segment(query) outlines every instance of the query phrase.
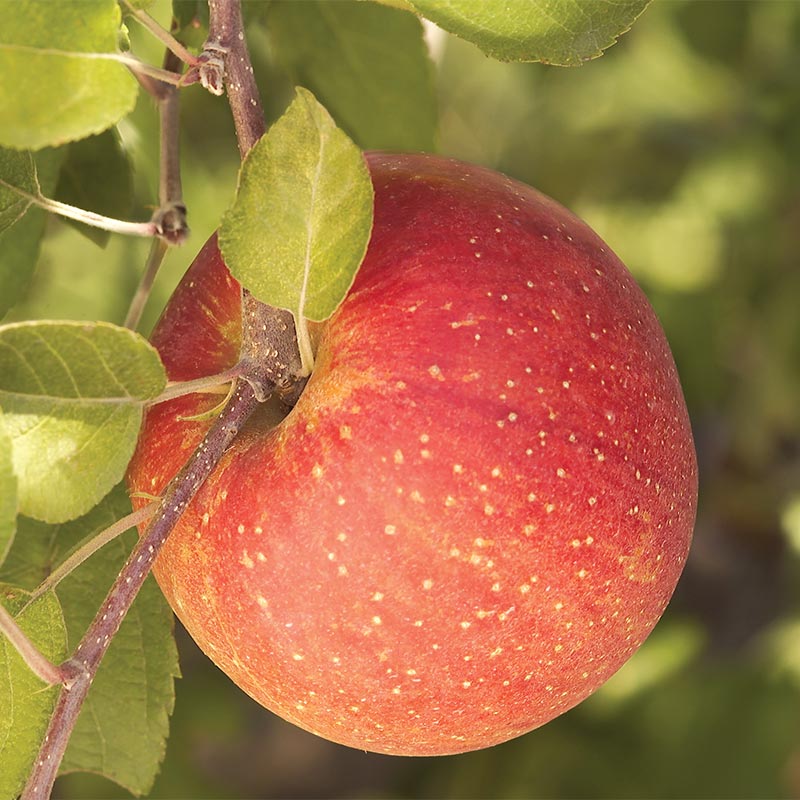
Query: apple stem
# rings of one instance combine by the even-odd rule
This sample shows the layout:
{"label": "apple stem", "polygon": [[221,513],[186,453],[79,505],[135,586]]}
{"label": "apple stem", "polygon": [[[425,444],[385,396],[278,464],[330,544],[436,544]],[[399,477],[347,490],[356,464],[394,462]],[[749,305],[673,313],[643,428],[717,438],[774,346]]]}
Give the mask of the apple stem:
{"label": "apple stem", "polygon": [[20,627],[16,620],[6,608],[0,605],[0,630],[14,647],[33,673],[48,685],[55,685],[63,682],[65,675],[61,668],[55,665],[46,658]]}

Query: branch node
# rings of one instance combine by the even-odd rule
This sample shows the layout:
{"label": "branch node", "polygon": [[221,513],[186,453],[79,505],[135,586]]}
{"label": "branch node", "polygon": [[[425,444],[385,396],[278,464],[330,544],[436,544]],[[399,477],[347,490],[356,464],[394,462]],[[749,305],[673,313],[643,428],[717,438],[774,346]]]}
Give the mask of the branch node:
{"label": "branch node", "polygon": [[155,225],[157,235],[172,245],[179,245],[184,243],[189,235],[190,231],[187,221],[187,209],[182,201],[168,203],[156,210],[150,221]]}
{"label": "branch node", "polygon": [[207,40],[204,45],[203,50],[198,59],[197,68],[201,85],[214,95],[219,96],[224,95],[225,67],[225,62],[229,49],[217,41]]}

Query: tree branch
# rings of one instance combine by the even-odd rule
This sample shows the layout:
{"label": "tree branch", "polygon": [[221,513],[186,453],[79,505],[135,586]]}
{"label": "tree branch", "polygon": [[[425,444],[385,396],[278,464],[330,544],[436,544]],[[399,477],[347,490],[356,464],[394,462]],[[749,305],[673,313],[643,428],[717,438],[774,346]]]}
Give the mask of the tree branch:
{"label": "tree branch", "polygon": [[203,50],[225,54],[224,64],[225,72],[224,80],[236,132],[240,153],[243,159],[254,143],[267,131],[259,92],[255,79],[248,48],[244,34],[240,0],[209,0],[209,36]]}
{"label": "tree branch", "polygon": [[48,798],[77,718],[101,661],[111,641],[147,576],[162,545],[196,492],[214,468],[243,425],[259,404],[251,386],[245,381],[240,381],[232,398],[188,462],[168,485],[156,514],[129,557],[93,621],[72,657],[61,666],[65,681],[40,752],[22,795],[23,800]]}
{"label": "tree branch", "polygon": [[[244,34],[240,0],[209,0],[210,19],[209,36],[203,50],[226,53],[224,79],[241,156],[243,160],[251,148],[267,131],[261,99]],[[255,299],[247,290],[242,291],[243,327],[242,358],[248,357],[249,339],[248,330],[271,329],[294,332],[295,324],[291,312],[269,306]],[[292,376],[280,390],[289,399],[296,399],[305,383],[299,379],[303,369],[296,343],[291,351],[284,351],[286,366],[290,369]]]}
{"label": "tree branch", "polygon": [[[23,800],[32,800],[49,797],[56,775],[81,708],[105,652],[142,585],[167,537],[202,484],[213,471],[225,452],[256,408],[276,390],[291,401],[302,390],[301,363],[291,313],[261,304],[244,291],[242,315],[241,375],[229,400],[188,462],[172,480],[165,491],[155,515],[126,562],[95,618],[72,657],[60,667],[65,679],[50,725],[22,796]],[[245,40],[239,0],[210,0],[210,36],[203,55],[225,52],[229,69],[225,79],[240,150],[243,157],[265,131],[262,108]]]}
{"label": "tree branch", "polygon": [[[160,233],[159,239],[153,241],[144,271],[125,318],[124,326],[135,330],[139,323],[157,275],[169,246],[183,243],[190,233],[186,218],[187,210],[182,197],[179,142],[180,136],[180,97],[178,89],[173,85],[149,79],[145,81],[140,78],[140,82],[156,99],[159,111],[160,133],[159,205],[151,220]],[[180,62],[174,54],[167,50],[164,60],[164,71],[177,74],[180,70]]]}

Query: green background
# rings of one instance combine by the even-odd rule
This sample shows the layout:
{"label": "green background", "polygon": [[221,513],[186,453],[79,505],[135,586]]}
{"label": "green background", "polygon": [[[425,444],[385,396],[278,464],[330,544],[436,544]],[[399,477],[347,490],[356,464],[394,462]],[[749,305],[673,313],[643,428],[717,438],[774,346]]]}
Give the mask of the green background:
{"label": "green background", "polygon": [[[701,474],[701,502],[693,552],[671,607],[640,653],[593,698],[537,732],[491,750],[442,759],[404,759],[365,754],[327,743],[282,722],[247,699],[178,632],[183,665],[166,759],[152,798],[341,797],[558,798],[800,798],[800,316],[800,4],[792,0],[656,2],[606,56],[575,69],[494,63],[472,46],[453,39],[436,42],[441,49],[436,74],[440,121],[437,150],[502,170],[543,190],[587,219],[631,268],[662,319],[682,376],[696,436]],[[68,224],[52,221],[33,288],[14,317],[101,318],[121,323],[149,244],[113,236],[103,251]],[[183,94],[184,193],[194,237],[169,259],[145,318],[147,329],[194,253],[212,231],[234,195],[238,155],[226,105],[195,87]],[[136,111],[119,128],[133,161],[137,202],[132,218],[146,219],[157,190],[157,125],[151,102],[141,95]],[[288,79],[268,66],[268,36],[260,29],[252,33],[253,55],[270,117],[279,114],[291,95]],[[56,796],[77,798],[127,796],[114,785],[94,776],[75,775],[59,781]],[[161,49],[132,28],[136,52],[158,63]]]}

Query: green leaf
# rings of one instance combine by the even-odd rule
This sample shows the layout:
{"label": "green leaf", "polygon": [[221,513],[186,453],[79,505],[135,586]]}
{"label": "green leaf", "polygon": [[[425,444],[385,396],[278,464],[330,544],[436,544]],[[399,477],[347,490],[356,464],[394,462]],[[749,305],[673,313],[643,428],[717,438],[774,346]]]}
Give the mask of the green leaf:
{"label": "green leaf", "polygon": [[365,149],[433,150],[436,125],[436,105],[433,70],[423,38],[421,22],[411,14],[371,3],[349,1],[332,3],[319,0],[298,3],[284,0],[270,4],[266,25],[276,54],[296,82],[311,89],[359,146]]}
{"label": "green leaf", "polygon": [[241,169],[236,200],[223,219],[218,238],[224,258],[234,276],[263,302],[292,311],[297,322],[301,351],[307,370],[312,361],[305,323],[307,319],[321,321],[331,315],[347,293],[366,250],[372,225],[372,184],[361,152],[336,125],[310,92],[298,88],[296,97],[287,111],[249,152]]}
{"label": "green leaf", "polygon": [[[26,290],[38,259],[40,246],[44,231],[47,214],[39,208],[31,208],[19,221],[10,228],[0,233],[0,319],[4,316],[12,306],[18,302]],[[38,183],[42,193],[47,194],[53,190],[63,154],[60,150],[46,149],[36,153],[35,162],[38,175]]]}
{"label": "green leaf", "polygon": [[[41,680],[33,674],[10,643],[0,633],[0,764],[0,798],[14,798],[20,792],[29,773],[44,735],[58,695],[58,687],[45,688]],[[43,596],[20,613],[28,598],[27,592],[0,583],[0,601],[16,618],[18,624],[43,654],[55,663],[60,663],[66,655],[66,638],[63,618],[58,601],[52,592]]]}
{"label": "green leaf", "polygon": [[475,44],[486,54],[501,61],[537,61],[566,66],[573,66],[601,55],[603,50],[614,44],[619,36],[626,32],[648,4],[648,0],[480,0],[409,0],[419,13],[442,28]]}
{"label": "green leaf", "polygon": [[[138,795],[148,793],[164,755],[169,719],[174,703],[174,679],[179,673],[173,634],[173,616],[153,577],[148,578],[104,657],[74,731],[62,765],[62,771],[84,770],[101,773]],[[129,502],[120,486],[88,514],[64,525],[50,525],[20,517],[20,529],[0,577],[32,589],[76,548],[131,511]],[[74,649],[85,632],[138,537],[133,530],[106,545],[59,584],[55,591],[63,606],[70,651]]]}
{"label": "green leaf", "polygon": [[13,470],[12,441],[5,429],[2,411],[0,409],[0,564],[1,566],[10,547],[15,533],[18,501],[17,496],[17,480]]}
{"label": "green leaf", "polygon": [[58,0],[17,0],[12,4],[5,3],[0,30],[0,114],[0,145],[21,149],[37,149],[81,138],[107,129],[132,110],[137,96],[137,84],[125,65],[108,58],[108,54],[117,55],[121,15],[116,0]]}
{"label": "green leaf", "polygon": [[31,153],[26,151],[14,151],[0,147],[0,232],[4,231],[22,218],[32,203],[31,199],[25,197],[20,192],[30,195],[36,196],[39,192],[35,166]]}
{"label": "green leaf", "polygon": [[165,384],[165,374],[157,353],[138,333],[106,323],[54,322],[26,322],[0,326],[0,406],[5,412],[5,426],[13,441],[14,468],[19,480],[20,513],[50,522],[60,522],[77,517],[92,508],[121,478],[134,449],[145,402],[160,394]]}
{"label": "green leaf", "polygon": [[[124,219],[130,216],[133,203],[133,186],[132,167],[117,132],[112,129],[95,136],[72,143],[67,149],[67,155],[62,167],[55,193],[56,200],[114,218]],[[110,232],[71,220],[66,220],[98,245],[105,246],[110,236]]]}

